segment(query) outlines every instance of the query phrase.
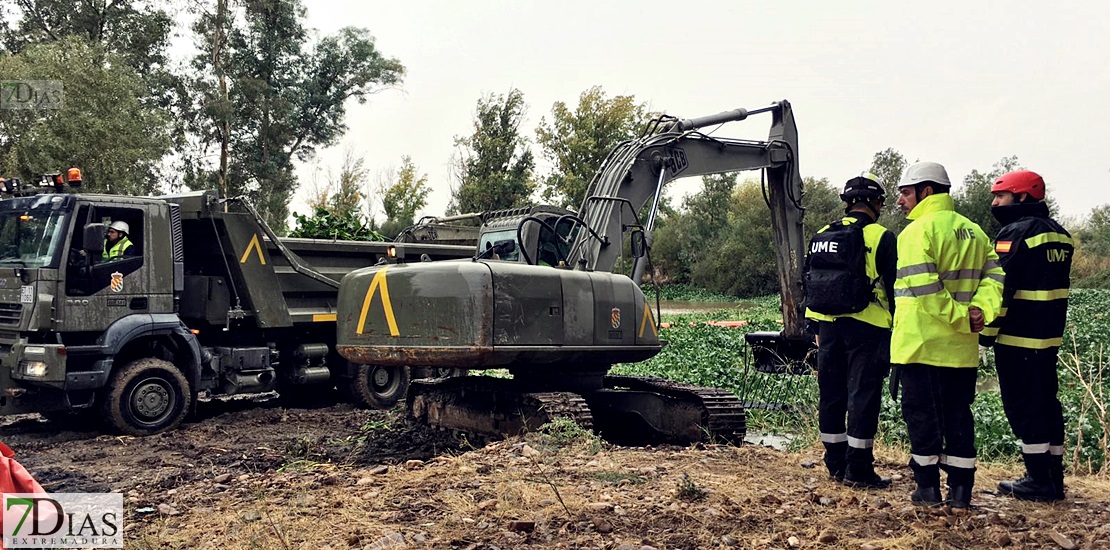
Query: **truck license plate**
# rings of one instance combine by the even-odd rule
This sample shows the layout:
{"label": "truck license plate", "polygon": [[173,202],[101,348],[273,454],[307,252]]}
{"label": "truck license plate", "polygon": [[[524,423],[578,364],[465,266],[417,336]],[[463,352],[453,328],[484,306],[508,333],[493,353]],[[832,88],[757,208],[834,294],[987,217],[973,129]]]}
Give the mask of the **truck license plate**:
{"label": "truck license plate", "polygon": [[30,304],[34,302],[34,285],[26,285],[21,287],[20,302],[24,304]]}

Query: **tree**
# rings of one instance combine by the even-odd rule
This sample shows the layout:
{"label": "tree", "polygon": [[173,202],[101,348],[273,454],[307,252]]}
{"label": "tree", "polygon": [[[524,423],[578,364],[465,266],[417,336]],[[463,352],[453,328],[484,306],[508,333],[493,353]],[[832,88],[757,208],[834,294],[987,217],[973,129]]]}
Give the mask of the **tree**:
{"label": "tree", "polygon": [[819,230],[826,225],[843,217],[845,204],[839,197],[839,191],[831,186],[827,178],[804,177],[803,182],[803,205],[806,209],[803,223],[806,242]]}
{"label": "tree", "polygon": [[903,228],[910,222],[895,204],[899,195],[898,184],[908,163],[902,154],[891,148],[875,153],[869,171],[879,177],[886,193],[886,200],[883,214],[878,221],[897,235]]}
{"label": "tree", "polygon": [[478,212],[509,208],[525,203],[535,188],[533,178],[534,160],[526,139],[519,130],[526,111],[522,92],[513,88],[506,95],[492,94],[479,99],[473,124],[475,129],[470,136],[456,138],[455,173],[459,185],[453,189],[448,213]]}
{"label": "tree", "polygon": [[976,223],[993,239],[1001,229],[1001,225],[993,216],[991,212],[991,205],[993,197],[991,193],[991,187],[994,181],[1001,175],[1019,168],[1017,156],[1004,157],[995,163],[991,171],[984,173],[974,169],[964,178],[961,186],[953,190],[953,195],[956,211]]}
{"label": "tree", "polygon": [[[302,23],[306,13],[298,0],[243,0],[242,7],[225,14],[220,10],[225,0],[217,0],[216,10],[202,12],[194,28],[202,53],[194,59],[188,85],[196,101],[190,108],[189,131],[193,138],[185,156],[186,184],[194,188],[220,188],[225,195],[247,194],[271,225],[283,228],[288,204],[297,183],[292,173],[294,160],[308,160],[317,148],[333,144],[347,129],[344,122],[346,100],[353,98],[361,103],[371,94],[400,81],[405,68],[395,59],[385,58],[375,47],[373,38],[366,29],[347,27],[307,48],[308,34]],[[229,150],[226,172],[211,165],[207,150],[218,145]]]}
{"label": "tree", "polygon": [[294,213],[296,227],[289,236],[309,238],[349,240],[386,240],[385,236],[375,228],[374,220],[363,215],[363,203],[366,197],[361,193],[368,177],[364,159],[347,150],[336,184],[329,183],[307,201],[312,212],[311,216]]}
{"label": "tree", "polygon": [[115,55],[79,37],[71,36],[53,42],[28,45],[15,55],[0,55],[0,74],[11,80],[63,80],[63,101],[60,109],[0,109],[0,171],[6,176],[18,176],[29,180],[33,175],[63,170],[71,166],[79,167],[84,171],[85,190],[126,194],[150,194],[161,186],[155,168],[170,148],[166,117],[159,111],[143,104],[145,88],[139,75]]}
{"label": "tree", "polygon": [[91,44],[99,46],[102,51],[115,55],[114,60],[125,64],[139,74],[149,88],[141,97],[147,104],[165,108],[172,103],[178,79],[170,70],[166,53],[173,24],[173,17],[162,7],[163,3],[143,0],[114,0],[108,2],[93,0],[15,0],[13,18],[2,40],[2,45],[8,52],[19,53],[31,45],[55,42],[70,37],[78,37]]}
{"label": "tree", "polygon": [[691,273],[695,266],[707,256],[714,253],[714,245],[721,234],[729,230],[729,214],[731,206],[731,197],[737,184],[737,173],[702,176],[703,188],[696,193],[685,197],[678,212],[668,212],[661,208],[660,224],[653,233],[653,258],[657,264],[658,275],[667,282],[676,283],[689,282]]}
{"label": "tree", "polygon": [[395,235],[405,228],[414,224],[416,211],[427,205],[427,197],[431,190],[427,183],[427,174],[417,175],[416,167],[409,156],[404,156],[402,160],[402,164],[393,183],[383,188],[381,193],[383,209],[387,218],[382,227],[382,232],[388,235]]}
{"label": "tree", "polygon": [[691,268],[691,282],[695,285],[735,296],[754,296],[777,293],[779,288],[769,215],[759,182],[749,180],[740,184],[731,196],[727,228],[723,229],[720,239],[714,243],[691,243],[713,251]]}
{"label": "tree", "polygon": [[646,109],[645,104],[637,104],[631,95],[608,98],[600,86],[595,86],[581,93],[577,107],[573,112],[563,101],[553,104],[550,122],[543,117],[536,132],[543,156],[551,162],[554,168],[543,180],[543,196],[545,200],[566,207],[577,208],[583,201],[588,185],[610,151],[621,142],[635,137],[644,124]]}

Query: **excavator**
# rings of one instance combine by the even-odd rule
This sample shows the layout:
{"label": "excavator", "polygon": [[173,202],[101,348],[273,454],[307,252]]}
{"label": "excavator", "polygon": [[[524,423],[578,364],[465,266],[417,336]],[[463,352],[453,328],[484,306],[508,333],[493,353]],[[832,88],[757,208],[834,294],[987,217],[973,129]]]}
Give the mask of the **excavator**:
{"label": "excavator", "polygon": [[[373,367],[370,386],[385,407],[406,395],[409,416],[430,425],[497,437],[534,429],[558,417],[566,417],[614,442],[632,444],[669,443],[686,444],[706,440],[741,443],[747,429],[744,403],[727,391],[650,378],[610,375],[613,364],[644,361],[662,350],[657,319],[639,285],[647,267],[660,198],[667,183],[679,178],[753,170],[762,171],[764,197],[770,210],[782,297],[783,331],[747,335],[757,362],[767,368],[804,360],[811,343],[804,333],[802,180],[799,172],[797,131],[790,103],[784,100],[756,109],[739,109],[688,120],[664,115],[651,121],[639,138],[623,142],[606,157],[578,211],[533,206],[485,222],[481,229],[476,254],[470,259],[414,262],[388,261],[347,274],[340,284],[337,350],[349,362]],[[712,136],[718,126],[763,114],[772,118],[767,141],[752,141]],[[407,373],[414,365],[466,375],[410,380]],[[506,369],[510,377],[481,375],[491,369]],[[631,274],[612,272],[623,264]]]}

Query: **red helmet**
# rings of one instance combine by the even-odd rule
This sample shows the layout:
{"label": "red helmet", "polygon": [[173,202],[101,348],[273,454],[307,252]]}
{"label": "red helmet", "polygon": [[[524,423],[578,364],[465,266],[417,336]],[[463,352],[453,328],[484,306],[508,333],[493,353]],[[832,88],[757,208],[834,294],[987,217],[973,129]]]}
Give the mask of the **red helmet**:
{"label": "red helmet", "polygon": [[1034,172],[1026,170],[1018,170],[1000,176],[993,184],[991,188],[992,193],[1004,191],[1010,192],[1015,194],[1026,193],[1031,197],[1037,200],[1043,200],[1045,196],[1045,184],[1043,178],[1038,174]]}

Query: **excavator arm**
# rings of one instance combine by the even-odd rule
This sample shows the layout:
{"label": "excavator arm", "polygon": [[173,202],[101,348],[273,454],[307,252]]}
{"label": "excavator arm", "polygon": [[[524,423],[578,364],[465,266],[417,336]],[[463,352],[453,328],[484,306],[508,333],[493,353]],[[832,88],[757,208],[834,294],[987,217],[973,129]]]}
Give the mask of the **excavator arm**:
{"label": "excavator arm", "polygon": [[[802,284],[802,268],[804,259],[802,185],[798,164],[797,130],[790,104],[784,100],[762,108],[750,110],[740,109],[694,119],[657,118],[651,129],[638,139],[622,143],[606,159],[590,186],[578,215],[589,230],[576,232],[567,263],[578,269],[610,272],[620,256],[625,233],[642,231],[646,248],[650,250],[659,200],[664,186],[673,179],[751,170],[764,170],[764,195],[770,209],[782,301],[785,338],[801,338],[804,324],[804,290]],[[767,141],[752,141],[713,137],[702,132],[703,128],[745,119],[757,113],[771,113],[772,123]],[[635,257],[632,279],[639,282],[646,267],[646,257]]]}

